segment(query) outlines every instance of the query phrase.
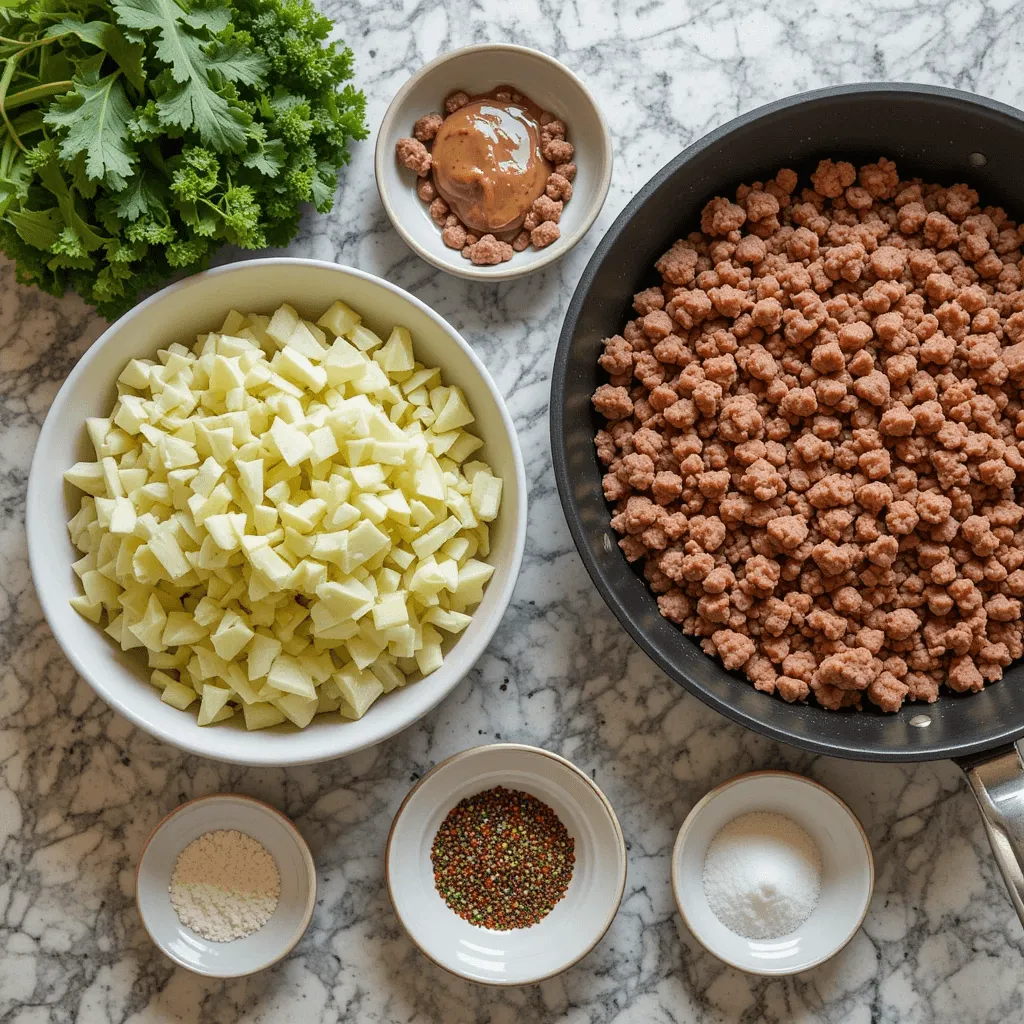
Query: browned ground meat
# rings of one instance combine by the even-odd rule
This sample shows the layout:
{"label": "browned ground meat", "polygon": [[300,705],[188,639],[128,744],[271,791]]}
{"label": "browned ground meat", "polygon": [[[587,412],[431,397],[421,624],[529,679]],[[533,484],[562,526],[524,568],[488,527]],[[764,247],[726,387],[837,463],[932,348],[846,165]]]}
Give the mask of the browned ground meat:
{"label": "browned ground meat", "polygon": [[[519,232],[499,239],[489,234],[477,239],[440,196],[431,178],[432,158],[429,148],[446,118],[439,113],[433,112],[422,116],[414,124],[413,137],[399,139],[396,145],[396,155],[399,162],[419,176],[416,188],[418,197],[428,205],[431,218],[442,230],[442,240],[448,248],[461,250],[462,256],[476,265],[495,265],[510,261],[515,253],[524,251],[531,246],[539,250],[557,241],[561,235],[559,223],[565,204],[572,198],[577,168],[573,161],[574,147],[566,141],[567,126],[548,112],[543,112],[539,119],[542,129],[540,141],[545,158],[557,166],[548,176],[544,193],[534,203]],[[461,90],[447,96],[443,106],[449,116],[471,101],[469,95]],[[502,90],[494,95],[505,100],[523,101],[521,95]]]}
{"label": "browned ground meat", "polygon": [[1024,652],[1021,601],[1024,596],[1024,314],[1022,230],[1001,208],[983,207],[972,188],[901,180],[893,162],[884,159],[860,168],[824,159],[799,193],[797,175],[788,169],[707,204],[698,230],[673,245],[655,265],[662,283],[635,296],[636,318],[606,342],[600,364],[610,377],[594,394],[594,408],[608,422],[595,439],[620,546],[657,592],[660,611],[761,690],[794,702],[814,697],[823,708],[861,708],[864,700],[893,712],[905,701],[935,701],[942,684],[957,692],[978,692]]}

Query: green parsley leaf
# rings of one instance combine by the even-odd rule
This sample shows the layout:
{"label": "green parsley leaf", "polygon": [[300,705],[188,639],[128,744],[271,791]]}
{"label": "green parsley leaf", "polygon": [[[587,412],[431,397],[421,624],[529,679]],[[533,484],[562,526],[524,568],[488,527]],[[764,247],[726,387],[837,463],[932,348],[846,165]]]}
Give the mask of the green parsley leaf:
{"label": "green parsley leaf", "polygon": [[124,189],[116,194],[114,208],[119,218],[129,222],[135,221],[145,213],[162,205],[160,193],[148,171],[142,170],[131,178]]}
{"label": "green parsley leaf", "polygon": [[14,226],[19,237],[28,244],[40,250],[48,251],[56,242],[64,225],[64,221],[59,209],[55,207],[42,211],[29,210],[9,214],[7,218]]}
{"label": "green parsley leaf", "polygon": [[205,29],[217,36],[231,24],[231,10],[222,4],[214,2],[209,4],[198,5],[181,15],[183,21],[194,29]]}
{"label": "green parsley leaf", "polygon": [[133,88],[140,93],[145,90],[145,80],[142,68],[144,47],[138,43],[128,41],[120,30],[115,24],[96,21],[84,22],[78,19],[66,18],[53,26],[52,34],[73,33],[86,42],[108,53],[122,71]]}
{"label": "green parsley leaf", "polygon": [[227,80],[233,82],[241,82],[249,86],[260,88],[264,85],[264,77],[269,65],[267,59],[262,55],[242,45],[235,39],[225,44],[215,44],[207,53],[206,65],[208,70],[217,72]]}
{"label": "green parsley leaf", "polygon": [[135,157],[127,143],[127,128],[132,109],[125,95],[122,80],[122,72],[118,71],[94,83],[78,80],[72,93],[58,99],[45,116],[45,122],[52,127],[67,129],[58,149],[64,159],[70,160],[84,152],[86,160],[85,169],[91,179],[104,180],[116,190],[123,187],[132,170]]}
{"label": "green parsley leaf", "polygon": [[250,119],[244,110],[231,106],[224,97],[207,86],[196,82],[173,84],[157,103],[157,109],[161,122],[166,125],[174,125],[184,129],[195,128],[203,142],[220,152],[232,152],[244,149],[246,138],[246,128]]}
{"label": "green parsley leaf", "polygon": [[[169,66],[173,83],[157,103],[162,123],[186,129],[195,128],[204,142],[220,151],[237,151],[244,147],[247,120],[244,112],[232,106],[220,91],[215,90],[210,80],[211,67],[228,78],[224,68],[217,68],[203,50],[208,41],[202,34],[222,22],[224,8],[213,8],[189,15],[172,0],[114,0],[113,6],[121,22],[131,29],[157,31],[159,35],[156,50],[157,57]],[[240,81],[246,81],[259,66],[258,60],[244,61],[236,56],[233,70]],[[233,68],[229,59],[223,63],[228,70]]]}
{"label": "green parsley leaf", "polygon": [[275,178],[286,164],[286,153],[284,145],[278,138],[267,142],[258,141],[256,150],[250,150],[243,158],[243,162],[246,167],[257,170],[269,178]]}
{"label": "green parsley leaf", "polygon": [[185,19],[187,13],[172,0],[113,0],[113,8],[121,24],[135,30],[156,30],[159,34],[159,40],[156,45],[156,54],[161,61],[170,65],[176,81],[184,82],[197,75],[203,77],[203,63],[202,40],[193,33]]}

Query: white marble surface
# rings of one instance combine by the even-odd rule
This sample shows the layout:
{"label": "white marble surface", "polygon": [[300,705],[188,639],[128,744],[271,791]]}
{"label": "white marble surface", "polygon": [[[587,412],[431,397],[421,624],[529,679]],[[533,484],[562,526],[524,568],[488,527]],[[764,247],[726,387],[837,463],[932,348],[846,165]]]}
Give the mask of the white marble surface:
{"label": "white marble surface", "polygon": [[[742,6],[704,0],[569,0],[380,0],[323,3],[355,50],[374,128],[395,90],[415,68],[444,50],[472,42],[510,40],[543,48],[583,76],[606,111],[615,138],[616,164],[608,205],[586,241],[560,266],[510,285],[483,288],[437,273],[410,254],[387,223],[372,181],[372,140],[358,147],[334,215],[308,222],[290,253],[343,261],[387,276],[429,302],[458,327],[484,357],[509,401],[526,453],[531,491],[530,533],[524,570],[506,621],[476,670],[441,707],[399,738],[343,762],[293,770],[247,770],[188,758],[132,729],[77,680],[46,628],[29,578],[23,527],[25,480],[38,427],[59,384],[102,326],[76,298],[55,302],[14,285],[9,265],[0,278],[0,1023],[166,1021],[231,1022],[594,1022],[987,1022],[1024,1020],[1024,935],[1003,890],[970,797],[951,763],[898,767],[848,764],[779,747],[728,723],[666,680],[627,638],[600,602],[571,544],[555,494],[547,441],[548,374],[562,311],[594,243],[633,192],[678,149],[738,113],[792,92],[838,82],[886,79],[946,83],[1024,106],[1024,10],[1013,0],[868,0],[858,3],[758,0]],[[382,885],[381,854],[391,817],[412,780],[453,751],[500,737],[541,744],[592,770],[618,810],[630,849],[628,889],[619,916],[596,951],[565,975],[535,988],[491,992],[453,979],[424,961],[399,930]],[[764,982],[730,971],[695,945],[673,910],[668,851],[688,808],[712,785],[740,771],[763,766],[791,766],[835,788],[862,818],[875,852],[879,881],[865,927],[834,962],[793,980]],[[319,903],[308,935],[288,961],[256,978],[220,985],[177,970],[148,943],[132,902],[133,871],[141,843],[158,817],[186,798],[219,790],[258,794],[294,816],[319,864]]]}

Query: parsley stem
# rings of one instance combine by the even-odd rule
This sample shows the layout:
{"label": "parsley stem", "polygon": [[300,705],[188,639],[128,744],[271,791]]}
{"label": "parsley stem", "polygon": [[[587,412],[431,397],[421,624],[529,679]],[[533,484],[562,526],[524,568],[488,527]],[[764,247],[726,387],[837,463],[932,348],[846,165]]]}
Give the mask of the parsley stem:
{"label": "parsley stem", "polygon": [[5,66],[2,77],[0,77],[0,114],[11,137],[17,146],[24,152],[26,148],[18,135],[11,122],[5,107],[5,100],[7,92],[14,75],[19,52],[7,60]]}
{"label": "parsley stem", "polygon": [[4,100],[4,109],[8,111],[32,102],[69,90],[74,85],[72,80],[64,80],[43,84],[26,89],[10,95]]}
{"label": "parsley stem", "polygon": [[226,220],[227,216],[220,208],[220,207],[213,203],[205,197],[199,197],[198,202],[203,203],[223,219]]}
{"label": "parsley stem", "polygon": [[25,53],[34,48],[54,42],[68,34],[68,32],[58,33],[58,34],[34,40],[28,41],[16,39],[0,36],[0,44],[18,46],[20,48],[14,56],[15,58]]}

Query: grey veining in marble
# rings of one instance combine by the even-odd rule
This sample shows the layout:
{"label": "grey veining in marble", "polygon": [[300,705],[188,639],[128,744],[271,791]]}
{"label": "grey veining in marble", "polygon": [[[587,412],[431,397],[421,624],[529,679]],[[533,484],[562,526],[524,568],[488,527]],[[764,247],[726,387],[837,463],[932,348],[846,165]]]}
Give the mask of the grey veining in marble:
{"label": "grey veining in marble", "polygon": [[[389,226],[372,183],[372,140],[359,146],[332,216],[308,220],[289,253],[347,262],[386,276],[430,303],[471,341],[506,394],[527,458],[530,493],[529,541],[522,576],[504,624],[472,675],[429,717],[390,742],[342,762],[292,770],[253,770],[200,761],[153,741],[107,709],[75,675],[48,632],[29,578],[23,525],[26,476],[38,428],[60,383],[103,326],[75,297],[56,302],[15,285],[9,264],[0,271],[0,1023],[7,1024],[159,1022],[329,1024],[333,1022],[512,1024],[523,1022],[825,1022],[836,1024],[1024,1021],[1024,937],[993,865],[975,807],[951,763],[902,767],[848,763],[800,754],[731,725],[666,680],[628,639],[599,600],[571,544],[555,495],[547,438],[548,375],[562,311],[591,250],[628,198],[677,150],[736,114],[795,91],[869,78],[944,83],[1024,106],[1024,9],[1014,0],[786,0],[730,4],[708,0],[450,0],[323,1],[354,50],[374,127],[394,92],[416,67],[447,49],[472,42],[510,40],[550,51],[582,76],[606,111],[615,139],[615,171],[607,206],[589,236],[567,260],[545,272],[505,286],[483,287],[445,276],[413,257]],[[453,979],[423,960],[400,931],[382,885],[382,851],[390,821],[411,781],[458,748],[499,738],[543,744],[593,772],[618,811],[629,846],[629,878],[621,912],[595,952],[561,977],[525,990],[490,991]],[[668,852],[687,809],[710,787],[738,772],[766,765],[802,770],[839,792],[863,820],[875,854],[879,881],[864,928],[834,962],[792,980],[746,978],[707,955],[685,931],[670,898]],[[290,813],[311,844],[319,869],[319,901],[310,931],[288,960],[258,977],[221,985],[176,969],[150,946],[133,906],[133,870],[141,844],[156,820],[182,800],[222,789],[259,795]]]}

